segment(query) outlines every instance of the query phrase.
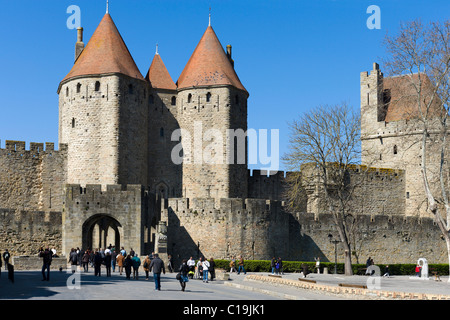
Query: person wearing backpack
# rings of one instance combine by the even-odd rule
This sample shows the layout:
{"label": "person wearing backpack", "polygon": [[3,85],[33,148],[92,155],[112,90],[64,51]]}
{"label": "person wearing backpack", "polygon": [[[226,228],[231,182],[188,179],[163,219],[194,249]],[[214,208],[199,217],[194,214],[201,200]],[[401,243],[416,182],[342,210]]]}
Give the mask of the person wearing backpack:
{"label": "person wearing backpack", "polygon": [[77,249],[72,248],[69,257],[69,262],[71,263],[72,273],[75,273],[77,268],[78,262],[78,254],[76,250]]}

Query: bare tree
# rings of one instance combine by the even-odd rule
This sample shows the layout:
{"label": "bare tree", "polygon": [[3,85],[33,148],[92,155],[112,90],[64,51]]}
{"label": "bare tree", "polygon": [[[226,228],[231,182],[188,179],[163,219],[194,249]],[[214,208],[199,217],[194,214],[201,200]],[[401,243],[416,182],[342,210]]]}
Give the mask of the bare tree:
{"label": "bare tree", "polygon": [[360,163],[360,115],[345,104],[330,106],[321,106],[306,113],[298,119],[289,124],[291,130],[289,152],[282,158],[291,172],[286,178],[287,186],[286,196],[289,208],[294,211],[298,210],[305,211],[304,204],[306,193],[317,195],[318,207],[333,216],[338,234],[344,248],[345,258],[345,275],[352,275],[351,250],[350,235],[357,219],[348,207],[355,187],[349,180],[349,170],[353,170],[355,166]]}
{"label": "bare tree", "polygon": [[429,210],[432,214],[446,242],[449,262],[450,262],[450,210],[448,182],[449,169],[447,159],[448,150],[450,85],[450,21],[423,24],[419,19],[411,22],[402,23],[397,34],[392,36],[386,35],[384,43],[388,55],[384,62],[390,76],[400,76],[408,80],[408,88],[404,87],[402,96],[407,96],[408,112],[412,114],[409,118],[417,122],[421,130],[421,155],[421,169],[424,191]]}

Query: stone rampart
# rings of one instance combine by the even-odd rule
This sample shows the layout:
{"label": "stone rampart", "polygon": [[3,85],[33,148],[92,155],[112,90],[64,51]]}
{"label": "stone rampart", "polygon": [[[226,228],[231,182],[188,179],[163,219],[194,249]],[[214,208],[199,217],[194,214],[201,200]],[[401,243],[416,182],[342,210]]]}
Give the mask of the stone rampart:
{"label": "stone rampart", "polygon": [[27,151],[25,142],[7,140],[5,143],[5,149],[0,149],[0,207],[32,211],[36,210],[43,211],[60,211],[62,206],[62,187],[65,182],[66,177],[67,145],[60,143],[59,150],[55,150],[54,143],[45,143],[45,148],[43,143],[31,143]]}
{"label": "stone rampart", "polygon": [[260,259],[268,257],[275,250],[288,254],[288,244],[289,215],[282,210],[281,201],[277,201],[261,199],[232,199],[224,198],[217,202],[213,199],[193,199],[180,198],[168,200],[167,207],[163,210],[162,217],[166,217],[168,224],[169,250],[175,257],[181,259],[191,256],[221,259],[241,255],[248,259]]}
{"label": "stone rampart", "polygon": [[48,246],[57,250],[57,254],[61,254],[62,234],[61,226],[62,222],[61,212],[26,211],[9,209],[0,209],[0,245],[2,254],[6,248],[12,256],[27,255],[34,255],[38,253],[40,248]]}
{"label": "stone rampart", "polygon": [[[349,234],[352,247],[352,263],[364,263],[369,256],[373,258],[376,263],[392,264],[397,263],[414,263],[421,257],[426,258],[429,263],[448,263],[446,246],[439,229],[432,218],[414,216],[392,215],[358,215],[354,230]],[[316,257],[320,257],[322,261],[334,261],[334,245],[329,240],[328,235],[331,234],[335,240],[338,236],[333,217],[329,214],[298,213],[293,216],[299,225],[299,232],[293,235],[299,246],[297,254],[291,251],[292,260],[311,261]],[[338,262],[344,262],[344,254],[342,245],[337,244]]]}

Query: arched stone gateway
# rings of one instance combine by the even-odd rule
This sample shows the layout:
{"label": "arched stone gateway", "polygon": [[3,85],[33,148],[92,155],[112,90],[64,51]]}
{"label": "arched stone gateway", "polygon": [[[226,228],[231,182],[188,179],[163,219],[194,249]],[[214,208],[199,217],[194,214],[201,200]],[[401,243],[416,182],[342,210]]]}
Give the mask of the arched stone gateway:
{"label": "arched stone gateway", "polygon": [[96,215],[92,216],[85,221],[82,228],[82,250],[90,249],[94,250],[97,248],[105,248],[111,245],[116,248],[120,248],[120,236],[122,227],[120,223],[115,219],[107,215],[101,214]]}
{"label": "arched stone gateway", "polygon": [[150,226],[153,218],[156,214],[154,207],[151,203],[149,195],[141,185],[107,185],[104,191],[100,185],[88,185],[84,188],[79,185],[66,185],[63,211],[62,242],[62,251],[64,255],[68,254],[71,248],[79,247],[83,249],[92,248],[105,248],[111,244],[119,248],[123,246],[128,252],[131,248],[140,255],[151,253],[145,250],[153,247],[151,243],[145,246],[145,226]]}

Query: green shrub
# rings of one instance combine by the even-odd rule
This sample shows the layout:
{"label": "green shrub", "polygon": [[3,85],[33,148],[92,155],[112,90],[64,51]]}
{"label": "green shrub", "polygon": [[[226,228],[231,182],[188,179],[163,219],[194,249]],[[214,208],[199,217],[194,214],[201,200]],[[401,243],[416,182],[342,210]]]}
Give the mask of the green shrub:
{"label": "green shrub", "polygon": [[[247,272],[271,272],[270,260],[244,260],[244,267]],[[313,272],[315,267],[315,262],[289,261],[283,261],[283,271],[289,273],[299,273],[303,271],[303,265],[307,265],[310,272]],[[389,269],[390,275],[396,275],[411,276],[415,275],[415,270],[416,264],[389,264]],[[432,276],[432,270],[437,271],[439,275],[444,276],[449,275],[449,264],[429,264],[429,276]],[[218,269],[223,269],[229,272],[230,268],[230,260],[215,260],[217,270]],[[323,273],[324,267],[327,267],[330,274],[334,273],[335,266],[334,262],[321,262],[320,265],[321,273]],[[366,268],[365,264],[352,264],[352,270],[354,275],[360,274]],[[337,274],[344,274],[344,263],[337,263]],[[386,264],[376,264],[380,269],[381,276],[385,271]],[[238,260],[236,260],[236,270],[238,270]]]}

